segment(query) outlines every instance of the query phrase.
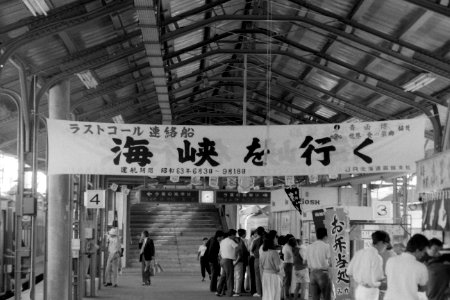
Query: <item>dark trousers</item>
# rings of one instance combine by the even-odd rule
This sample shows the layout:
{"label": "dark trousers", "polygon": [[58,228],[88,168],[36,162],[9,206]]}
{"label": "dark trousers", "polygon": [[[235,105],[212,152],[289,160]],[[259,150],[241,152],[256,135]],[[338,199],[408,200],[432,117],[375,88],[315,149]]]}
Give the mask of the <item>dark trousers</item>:
{"label": "dark trousers", "polygon": [[210,262],[209,264],[211,273],[210,290],[211,292],[215,292],[217,291],[217,287],[218,277],[220,274],[220,266],[218,262],[213,262],[215,263]]}
{"label": "dark trousers", "polygon": [[141,265],[142,279],[143,283],[150,283],[151,281],[150,272],[151,264],[151,260],[144,260],[142,257]]}
{"label": "dark trousers", "polygon": [[252,295],[256,293],[256,286],[255,275],[255,271],[254,264],[255,258],[256,257],[252,256],[249,258],[250,280],[250,292]]}
{"label": "dark trousers", "polygon": [[283,278],[283,283],[284,299],[289,299],[290,297],[290,291],[292,279],[293,267],[293,263],[284,263],[283,266],[285,275]]}
{"label": "dark trousers", "polygon": [[322,296],[324,300],[330,300],[331,298],[331,282],[328,271],[315,269],[312,269],[310,275],[310,289],[312,297],[313,300],[320,300],[321,296]]}
{"label": "dark trousers", "polygon": [[254,264],[255,276],[255,280],[256,292],[260,295],[262,296],[262,273],[260,269],[259,262],[259,258],[255,258]]}
{"label": "dark trousers", "polygon": [[201,259],[200,260],[201,274],[204,279],[205,275],[205,270],[210,276],[211,274],[210,267],[208,262],[207,257],[203,256],[199,258]]}
{"label": "dark trousers", "polygon": [[234,275],[233,260],[231,259],[222,259],[221,262],[222,272],[219,281],[217,291],[220,294],[222,294],[224,290],[226,283],[226,292],[227,296],[231,297],[233,295]]}

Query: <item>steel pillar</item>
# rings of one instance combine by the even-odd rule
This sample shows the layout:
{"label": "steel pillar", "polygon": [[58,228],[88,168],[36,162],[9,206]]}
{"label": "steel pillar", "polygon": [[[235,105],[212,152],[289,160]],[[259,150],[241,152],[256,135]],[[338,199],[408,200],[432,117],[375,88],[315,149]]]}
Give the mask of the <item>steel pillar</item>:
{"label": "steel pillar", "polygon": [[[71,224],[69,175],[48,175],[48,182],[48,248],[47,255],[46,294],[48,300],[70,300],[69,296],[70,264],[71,251],[70,253],[71,232],[69,227]],[[65,80],[52,87],[49,91],[49,118],[67,120],[70,112],[70,82]]]}

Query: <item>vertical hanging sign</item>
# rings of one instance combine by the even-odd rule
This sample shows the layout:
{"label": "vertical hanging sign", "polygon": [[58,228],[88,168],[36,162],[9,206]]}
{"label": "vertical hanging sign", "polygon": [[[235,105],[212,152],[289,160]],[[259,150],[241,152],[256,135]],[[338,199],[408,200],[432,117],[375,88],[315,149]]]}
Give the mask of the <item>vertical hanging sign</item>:
{"label": "vertical hanging sign", "polygon": [[330,256],[332,270],[331,278],[335,288],[336,300],[351,300],[350,281],[347,271],[348,264],[350,260],[349,251],[350,244],[349,243],[349,219],[347,214],[343,208],[329,209],[325,213],[325,224],[328,234],[331,253],[331,258]]}

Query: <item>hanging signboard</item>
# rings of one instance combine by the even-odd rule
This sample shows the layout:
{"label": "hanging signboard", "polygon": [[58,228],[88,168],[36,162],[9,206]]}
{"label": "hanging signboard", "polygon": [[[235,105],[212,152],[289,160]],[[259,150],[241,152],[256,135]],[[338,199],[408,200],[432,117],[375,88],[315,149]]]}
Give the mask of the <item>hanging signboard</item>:
{"label": "hanging signboard", "polygon": [[216,191],[216,203],[219,204],[270,204],[271,195],[270,191],[251,191],[247,193],[241,193],[229,191]]}
{"label": "hanging signboard", "polygon": [[140,190],[140,201],[143,202],[166,203],[199,203],[199,196],[200,192],[197,190],[169,190],[160,189],[156,190]]}
{"label": "hanging signboard", "polygon": [[105,197],[106,191],[104,190],[86,190],[84,194],[84,204],[86,208],[105,208]]}
{"label": "hanging signboard", "polygon": [[426,193],[440,191],[446,188],[450,188],[450,149],[449,151],[441,152],[434,156],[417,162],[417,182],[416,191],[419,193]]}
{"label": "hanging signboard", "polygon": [[450,214],[450,191],[447,190],[442,192],[433,194],[433,198],[427,198],[427,201],[423,203],[422,230],[450,230],[450,221],[448,217]]}
{"label": "hanging signboard", "polygon": [[343,208],[337,208],[335,209],[328,209],[325,213],[325,226],[328,232],[331,254],[330,260],[332,264],[331,277],[335,288],[336,300],[351,300],[350,283],[350,279],[347,273],[347,267],[350,260],[349,250],[350,246],[349,239],[349,218]]}
{"label": "hanging signboard", "polygon": [[311,125],[289,125],[271,126],[268,131],[267,126],[194,126],[150,125],[80,122],[48,119],[49,159],[48,174],[99,174],[149,176],[272,176],[326,174],[394,172],[414,172],[415,162],[424,157],[424,120],[397,120],[393,121]]}

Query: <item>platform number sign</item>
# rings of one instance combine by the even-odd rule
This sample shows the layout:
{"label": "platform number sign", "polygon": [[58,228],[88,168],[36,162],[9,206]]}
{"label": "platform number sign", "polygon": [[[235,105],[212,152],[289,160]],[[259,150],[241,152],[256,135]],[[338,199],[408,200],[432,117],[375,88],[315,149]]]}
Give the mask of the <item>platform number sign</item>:
{"label": "platform number sign", "polygon": [[374,200],[372,204],[373,212],[373,216],[374,220],[381,220],[392,219],[393,215],[393,207],[391,202],[389,201],[378,201]]}
{"label": "platform number sign", "polygon": [[88,190],[85,192],[84,203],[86,208],[105,208],[105,190]]}

